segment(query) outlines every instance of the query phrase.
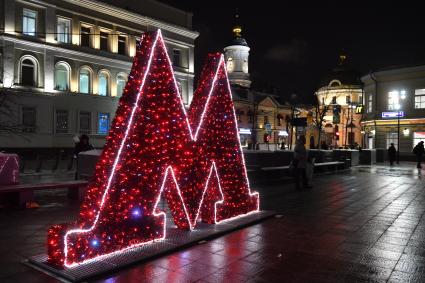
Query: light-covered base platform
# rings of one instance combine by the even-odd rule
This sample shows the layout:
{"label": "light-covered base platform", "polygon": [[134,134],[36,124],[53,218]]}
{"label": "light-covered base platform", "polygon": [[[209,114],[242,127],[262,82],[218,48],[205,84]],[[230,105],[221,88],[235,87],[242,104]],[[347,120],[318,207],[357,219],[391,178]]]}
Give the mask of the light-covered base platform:
{"label": "light-covered base platform", "polygon": [[202,223],[198,223],[196,229],[192,231],[183,230],[176,228],[172,222],[167,222],[167,235],[166,239],[148,244],[107,257],[102,258],[101,260],[88,263],[70,268],[59,269],[48,264],[46,253],[28,258],[28,260],[24,263],[51,276],[64,282],[77,282],[117,270],[121,269],[131,264],[143,262],[189,246],[199,242],[199,241],[212,239],[239,229],[259,222],[274,215],[274,213],[269,211],[261,211],[253,213],[215,225],[210,225]]}

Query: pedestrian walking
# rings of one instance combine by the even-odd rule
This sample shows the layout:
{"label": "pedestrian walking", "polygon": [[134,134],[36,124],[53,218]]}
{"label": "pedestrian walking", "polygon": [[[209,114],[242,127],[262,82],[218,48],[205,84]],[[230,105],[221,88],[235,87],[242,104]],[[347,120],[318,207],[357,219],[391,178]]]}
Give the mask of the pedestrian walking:
{"label": "pedestrian walking", "polygon": [[294,167],[294,175],[295,179],[296,189],[299,190],[301,189],[301,183],[302,181],[303,188],[311,188],[311,187],[308,182],[307,173],[306,175],[307,161],[307,151],[305,147],[306,140],[304,136],[300,136],[298,140],[294,149],[294,161],[293,159]]}
{"label": "pedestrian walking", "polygon": [[395,149],[394,143],[391,143],[389,148],[388,149],[388,155],[391,167],[392,165],[393,167],[393,164],[396,158],[396,147]]}
{"label": "pedestrian walking", "polygon": [[413,152],[416,156],[417,164],[417,168],[419,169],[423,167],[421,167],[422,157],[425,151],[424,145],[424,141],[421,141],[414,147]]}

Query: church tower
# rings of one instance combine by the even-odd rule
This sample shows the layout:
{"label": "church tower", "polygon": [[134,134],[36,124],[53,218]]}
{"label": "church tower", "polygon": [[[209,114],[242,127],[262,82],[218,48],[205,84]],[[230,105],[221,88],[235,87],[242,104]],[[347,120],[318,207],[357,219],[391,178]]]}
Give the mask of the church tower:
{"label": "church tower", "polygon": [[233,31],[234,37],[230,45],[224,48],[224,52],[227,68],[230,84],[234,85],[238,85],[245,88],[249,88],[251,84],[249,72],[248,67],[248,61],[249,53],[250,49],[245,39],[241,37],[242,28],[239,22],[239,15],[236,11],[235,20],[235,24],[232,31]]}

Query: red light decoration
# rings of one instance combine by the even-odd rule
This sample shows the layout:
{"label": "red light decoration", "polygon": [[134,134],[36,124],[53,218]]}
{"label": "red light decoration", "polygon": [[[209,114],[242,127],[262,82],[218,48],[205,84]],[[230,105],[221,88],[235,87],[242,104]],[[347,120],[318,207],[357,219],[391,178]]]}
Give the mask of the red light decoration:
{"label": "red light decoration", "polygon": [[259,210],[259,194],[250,191],[226,69],[222,53],[210,54],[202,72],[194,98],[187,114],[180,95],[161,32],[144,34],[136,54],[126,87],[122,96],[103,151],[96,166],[96,170],[80,209],[79,217],[74,223],[55,225],[48,230],[48,263],[58,266],[73,267],[138,246],[166,238],[165,213],[157,207],[162,195],[165,199],[177,228],[193,230],[199,220],[213,224],[239,217]]}

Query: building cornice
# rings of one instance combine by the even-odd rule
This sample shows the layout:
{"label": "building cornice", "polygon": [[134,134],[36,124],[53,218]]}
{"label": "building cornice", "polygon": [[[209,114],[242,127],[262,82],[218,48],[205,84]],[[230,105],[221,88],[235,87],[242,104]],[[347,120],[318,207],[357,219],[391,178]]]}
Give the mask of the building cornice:
{"label": "building cornice", "polygon": [[[69,56],[78,56],[85,57],[84,62],[100,65],[107,65],[106,62],[115,64],[116,65],[121,65],[121,68],[130,69],[133,63],[132,57],[128,57],[128,61],[116,59],[111,58],[106,56],[94,55],[92,54],[65,48],[59,46],[47,44],[46,43],[36,42],[18,38],[14,36],[9,35],[5,36],[0,36],[0,39],[5,39],[11,42],[21,44],[30,47],[39,48],[43,48],[57,52],[62,52]],[[195,74],[188,72],[173,70],[176,75],[188,77],[193,78]],[[72,57],[72,60],[77,61],[82,61],[75,57]],[[29,51],[34,51],[33,49]]]}
{"label": "building cornice", "polygon": [[61,0],[71,4],[75,5],[108,15],[131,22],[148,26],[152,26],[159,29],[177,34],[194,40],[199,36],[199,32],[193,31],[186,28],[156,20],[152,18],[134,13],[121,8],[104,3],[92,0]]}
{"label": "building cornice", "polygon": [[[397,119],[389,119],[385,120],[381,119],[377,119],[373,120],[367,120],[361,121],[362,126],[367,126],[382,125],[397,125]],[[400,124],[403,125],[410,125],[425,124],[425,118],[401,118],[400,120]]]}

